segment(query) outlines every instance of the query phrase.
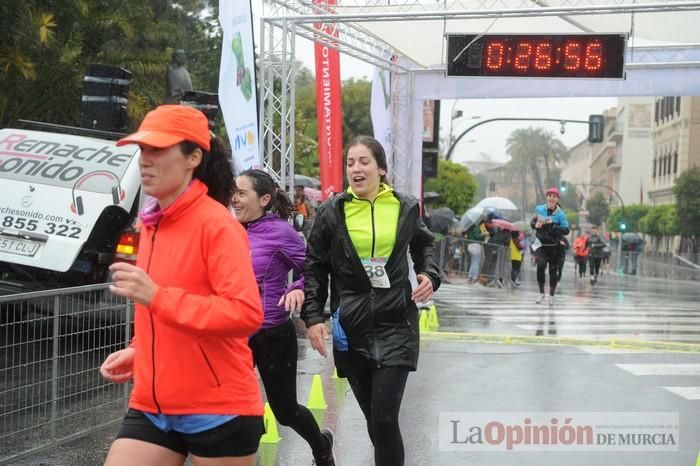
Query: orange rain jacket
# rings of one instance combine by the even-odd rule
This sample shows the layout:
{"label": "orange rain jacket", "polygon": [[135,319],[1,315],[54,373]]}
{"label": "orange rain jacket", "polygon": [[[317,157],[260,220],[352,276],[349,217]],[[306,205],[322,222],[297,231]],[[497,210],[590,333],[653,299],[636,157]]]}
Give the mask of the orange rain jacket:
{"label": "orange rain jacket", "polygon": [[263,324],[263,314],[245,230],[225,207],[208,196],[206,185],[195,179],[186,192],[164,211],[156,226],[142,226],[137,266],[146,271],[159,288],[150,306],[136,304],[135,319],[135,336],[131,344],[136,350],[134,365],[134,385],[129,404],[131,408],[147,412],[177,415],[184,414],[218,414],[263,415],[263,404],[247,339]]}

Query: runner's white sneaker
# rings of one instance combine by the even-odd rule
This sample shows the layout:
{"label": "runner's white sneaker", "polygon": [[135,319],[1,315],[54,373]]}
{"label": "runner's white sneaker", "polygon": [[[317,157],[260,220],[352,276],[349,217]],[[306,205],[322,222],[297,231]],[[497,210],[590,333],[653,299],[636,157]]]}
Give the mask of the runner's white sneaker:
{"label": "runner's white sneaker", "polygon": [[549,296],[548,299],[548,303],[549,307],[553,307],[555,304],[555,297],[553,296]]}
{"label": "runner's white sneaker", "polygon": [[545,294],[541,294],[539,298],[536,301],[537,304],[539,304],[543,303],[546,297],[546,295]]}

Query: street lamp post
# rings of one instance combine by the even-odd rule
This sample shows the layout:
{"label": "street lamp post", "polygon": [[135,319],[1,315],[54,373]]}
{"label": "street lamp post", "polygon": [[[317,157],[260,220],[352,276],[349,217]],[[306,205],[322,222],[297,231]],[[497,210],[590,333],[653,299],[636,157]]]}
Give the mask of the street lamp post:
{"label": "street lamp post", "polygon": [[[453,105],[451,109],[450,115],[451,121],[450,119],[449,143],[450,147],[453,143],[454,135],[453,137],[454,123],[456,119],[463,117],[464,113],[463,110],[454,110],[459,100],[455,100]],[[470,119],[479,119],[481,116],[471,116]]]}
{"label": "street lamp post", "polygon": [[524,117],[522,118],[508,117],[502,118],[493,118],[481,121],[465,129],[451,144],[446,156],[446,160],[450,160],[455,147],[458,143],[468,132],[477,127],[484,124],[495,121],[551,121],[560,123],[562,128],[564,128],[566,123],[583,123],[588,125],[589,121],[578,120],[543,118],[530,118]]}
{"label": "street lamp post", "polygon": [[450,115],[451,119],[450,123],[449,144],[451,145],[453,141],[453,135],[454,121],[458,118],[462,117],[464,111],[460,110],[455,111],[455,107],[458,101],[459,100],[455,100],[455,102],[452,107],[452,109]]}

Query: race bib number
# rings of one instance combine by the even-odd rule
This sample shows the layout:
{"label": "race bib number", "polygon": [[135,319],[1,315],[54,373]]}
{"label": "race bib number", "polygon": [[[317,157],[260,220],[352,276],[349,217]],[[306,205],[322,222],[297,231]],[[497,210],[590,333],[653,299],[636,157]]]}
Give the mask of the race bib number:
{"label": "race bib number", "polygon": [[542,244],[539,238],[536,238],[534,242],[532,243],[531,247],[533,251],[537,251],[542,245]]}
{"label": "race bib number", "polygon": [[390,288],[390,282],[386,270],[386,266],[387,258],[381,257],[374,257],[376,258],[361,259],[362,264],[373,288]]}

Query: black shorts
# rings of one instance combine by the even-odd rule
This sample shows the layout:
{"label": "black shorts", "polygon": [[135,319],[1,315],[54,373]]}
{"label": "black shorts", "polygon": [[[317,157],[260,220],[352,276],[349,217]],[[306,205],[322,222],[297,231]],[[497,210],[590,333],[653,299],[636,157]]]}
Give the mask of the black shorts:
{"label": "black shorts", "polygon": [[195,434],[185,434],[174,431],[164,432],[153,424],[141,411],[129,409],[124,418],[117,438],[126,438],[139,440],[164,447],[186,456],[190,453],[195,456],[215,458],[222,457],[242,457],[257,453],[260,438],[264,432],[263,416],[239,416],[217,427]]}

